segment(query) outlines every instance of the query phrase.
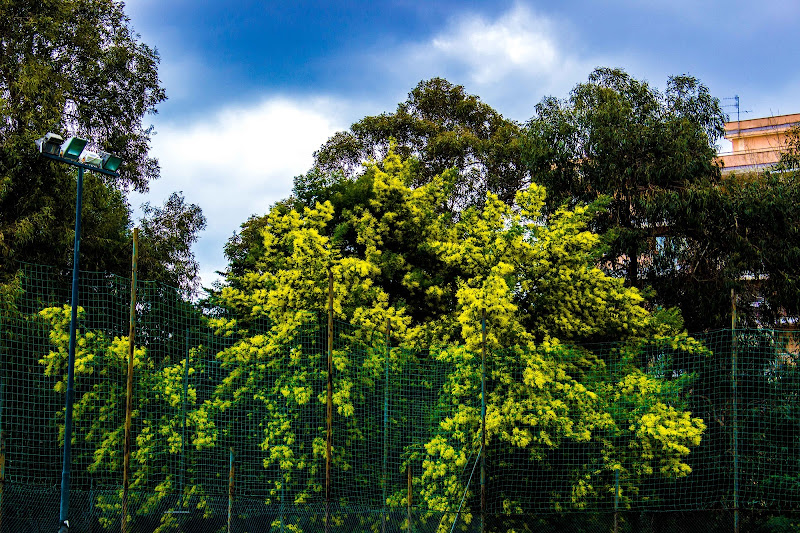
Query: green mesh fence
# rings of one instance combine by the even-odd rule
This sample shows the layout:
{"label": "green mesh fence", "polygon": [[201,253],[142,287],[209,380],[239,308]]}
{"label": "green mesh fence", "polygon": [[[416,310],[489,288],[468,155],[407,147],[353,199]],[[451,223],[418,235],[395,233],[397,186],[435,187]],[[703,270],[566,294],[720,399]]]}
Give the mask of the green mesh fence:
{"label": "green mesh fence", "polygon": [[[756,330],[719,331],[696,337],[701,343],[672,339],[584,346],[551,346],[471,352],[460,346],[418,351],[397,346],[391,328],[367,333],[335,320],[330,331],[325,309],[288,313],[286,323],[250,322],[224,333],[209,326],[207,318],[224,310],[200,310],[169,287],[140,281],[138,291],[128,531],[276,532],[623,531],[735,531],[796,531],[800,524],[800,402],[797,337],[790,331]],[[17,283],[0,297],[0,532],[56,530],[60,494],[69,295],[69,274],[25,264]],[[124,429],[129,318],[130,280],[105,274],[81,273],[80,316],[76,359],[70,507],[71,531],[116,531],[121,529]],[[330,440],[327,411],[329,346],[333,365]],[[485,380],[486,424],[482,423],[482,376]]]}

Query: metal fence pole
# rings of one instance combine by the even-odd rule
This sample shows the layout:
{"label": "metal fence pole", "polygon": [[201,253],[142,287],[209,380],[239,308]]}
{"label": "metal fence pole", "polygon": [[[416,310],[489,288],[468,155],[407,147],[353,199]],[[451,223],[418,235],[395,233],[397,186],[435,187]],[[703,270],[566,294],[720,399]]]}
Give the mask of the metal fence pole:
{"label": "metal fence pole", "polygon": [[327,356],[327,422],[326,455],[326,477],[325,500],[325,529],[326,533],[330,533],[330,516],[331,472],[332,438],[332,396],[333,392],[332,377],[333,365],[332,361],[333,341],[334,334],[333,329],[333,273],[330,267],[328,273],[328,329]]}
{"label": "metal fence pole", "polygon": [[615,471],[615,488],[614,511],[614,533],[618,533],[618,521],[619,499],[620,494],[619,479],[619,470],[618,467]]}
{"label": "metal fence pole", "polygon": [[388,483],[388,473],[387,469],[388,459],[388,419],[389,397],[389,375],[391,319],[387,318],[385,338],[386,342],[386,350],[384,396],[383,444],[383,456],[382,479],[382,505],[383,509],[382,518],[382,533],[386,532],[387,513],[386,506],[386,494]]}
{"label": "metal fence pole", "polygon": [[[6,360],[5,362],[6,353],[2,346],[0,346],[0,382],[0,531],[2,531],[3,500],[5,479],[5,440],[6,434],[4,426],[4,410],[6,366]],[[3,311],[6,311],[0,307],[0,334],[4,334],[3,327]]]}
{"label": "metal fence pole", "polygon": [[182,508],[184,504],[186,464],[186,444],[187,422],[187,410],[188,388],[189,375],[190,353],[191,353],[189,336],[191,331],[187,328],[185,332],[185,354],[183,382],[182,401],[182,422],[181,445],[181,451],[179,476],[180,504]]}
{"label": "metal fence pole", "polygon": [[227,530],[227,533],[232,533],[232,527],[233,504],[234,494],[234,448],[231,446],[229,453],[229,473],[228,496]]}
{"label": "metal fence pole", "polygon": [[79,270],[82,200],[83,176],[83,167],[79,166],[77,183],[73,265],[71,299],[70,329],[67,368],[67,386],[65,396],[65,406],[64,437],[59,519],[59,533],[67,533],[69,529],[69,523],[68,519],[69,507],[71,461],[71,448],[74,394],[74,373],[79,286]]}
{"label": "metal fence pole", "polygon": [[131,425],[132,419],[133,387],[134,357],[135,346],[137,287],[138,261],[138,228],[134,228],[133,233],[131,280],[130,316],[129,333],[126,396],[125,423],[123,480],[122,512],[121,521],[121,533],[127,533],[128,502],[129,492],[130,472]]}
{"label": "metal fence pole", "polygon": [[739,523],[739,468],[738,445],[738,403],[737,392],[738,370],[738,351],[736,335],[737,316],[735,293],[733,287],[731,290],[731,323],[732,369],[731,373],[732,383],[733,437],[733,482],[734,516],[734,533],[739,533],[740,524]]}
{"label": "metal fence pole", "polygon": [[279,468],[281,480],[281,497],[280,511],[279,522],[280,532],[284,533],[285,509],[285,489],[286,481],[285,477],[280,469],[280,464]]}
{"label": "metal fence pole", "polygon": [[413,532],[412,509],[413,488],[412,467],[411,458],[409,461],[407,468],[407,512],[408,530]]}
{"label": "metal fence pole", "polygon": [[3,500],[3,496],[5,480],[5,458],[6,454],[5,445],[5,431],[3,427],[3,402],[5,394],[5,382],[3,377],[0,377],[0,531],[2,531]]}

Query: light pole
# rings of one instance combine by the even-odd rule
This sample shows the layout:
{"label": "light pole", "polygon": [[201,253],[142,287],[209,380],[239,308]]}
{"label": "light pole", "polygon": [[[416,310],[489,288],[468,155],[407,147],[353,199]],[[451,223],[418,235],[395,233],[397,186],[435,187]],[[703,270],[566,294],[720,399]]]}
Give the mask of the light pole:
{"label": "light pole", "polygon": [[88,141],[75,137],[71,137],[65,141],[57,134],[49,133],[44,137],[35,141],[41,154],[50,159],[78,167],[75,222],[74,247],[69,341],[67,386],[65,404],[64,450],[63,459],[59,524],[59,533],[68,533],[69,529],[68,513],[69,505],[72,417],[74,394],[74,370],[78,297],[79,254],[81,227],[83,173],[86,169],[118,178],[117,170],[122,160],[115,155],[84,150]]}

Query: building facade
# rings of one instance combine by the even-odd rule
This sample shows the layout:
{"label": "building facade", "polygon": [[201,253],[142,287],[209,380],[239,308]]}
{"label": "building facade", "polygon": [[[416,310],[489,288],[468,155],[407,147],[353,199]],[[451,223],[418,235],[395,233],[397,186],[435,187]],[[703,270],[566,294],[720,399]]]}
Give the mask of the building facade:
{"label": "building facade", "polygon": [[719,160],[723,166],[723,172],[759,170],[773,165],[779,161],[781,152],[785,150],[787,141],[787,133],[794,127],[800,125],[800,113],[727,122],[725,126],[725,138],[732,142],[732,151],[719,154]]}

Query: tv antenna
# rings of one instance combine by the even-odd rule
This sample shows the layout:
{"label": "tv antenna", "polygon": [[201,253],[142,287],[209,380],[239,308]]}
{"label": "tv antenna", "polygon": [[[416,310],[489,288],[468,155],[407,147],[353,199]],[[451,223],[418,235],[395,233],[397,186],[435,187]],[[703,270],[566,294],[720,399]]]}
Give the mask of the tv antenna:
{"label": "tv antenna", "polygon": [[735,108],[736,110],[737,130],[740,130],[740,117],[741,113],[751,113],[753,110],[741,110],[740,105],[740,99],[739,95],[734,95],[734,97],[727,97],[722,99],[728,101],[733,101],[733,104],[726,104],[722,106],[724,107]]}

